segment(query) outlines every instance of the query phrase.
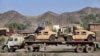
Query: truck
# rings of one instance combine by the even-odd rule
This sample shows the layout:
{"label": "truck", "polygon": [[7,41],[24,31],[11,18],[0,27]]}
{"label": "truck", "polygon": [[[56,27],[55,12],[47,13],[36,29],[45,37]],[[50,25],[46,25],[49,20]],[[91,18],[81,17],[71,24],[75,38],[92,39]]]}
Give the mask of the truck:
{"label": "truck", "polygon": [[[97,49],[97,46],[98,48],[100,43],[99,42],[95,40],[96,41],[82,41],[85,39],[78,39],[79,40],[75,39],[68,41],[67,42],[64,38],[68,38],[66,37],[70,35],[63,34],[63,38],[65,40],[58,40],[58,36],[59,37],[57,34],[59,33],[55,32],[55,30],[52,31],[52,27],[48,26],[48,27],[43,28],[45,27],[38,27],[35,32],[35,34],[31,34],[25,37],[24,36],[16,35],[10,36],[8,40],[7,41],[3,43],[2,47],[2,51],[3,49],[5,53],[6,52],[8,51],[9,52],[14,52],[18,49],[24,49],[29,52],[33,52],[38,51],[41,49],[42,46],[45,50],[46,46],[53,45],[57,46],[60,45],[66,45],[66,47],[71,46],[73,50],[74,49],[76,52],[80,53],[85,52],[89,53],[92,52]],[[80,38],[83,36],[81,35],[79,35]],[[91,34],[94,36],[96,35]],[[73,34],[72,36],[74,36]],[[79,31],[80,33],[80,30]]]}
{"label": "truck", "polygon": [[7,41],[5,41],[2,45],[2,50],[4,50],[4,52],[15,52],[16,48],[17,49],[23,48],[24,44],[24,40],[23,36],[17,34],[13,34],[13,35],[9,37]]}
{"label": "truck", "polygon": [[54,45],[57,47],[59,45],[66,45],[66,47],[70,47],[69,46],[74,50],[76,51],[74,52],[81,53],[85,52],[90,53],[94,51],[99,47],[100,48],[99,44],[100,46],[100,42],[96,41],[80,41],[82,40],[78,41],[74,40],[75,41],[57,41],[59,40],[53,41],[29,41],[24,39],[24,38],[17,36],[13,36],[9,38],[8,41],[7,41],[3,44],[2,49],[4,52],[14,52],[19,49],[25,49],[25,51],[30,52],[39,52],[41,48],[47,49],[46,48],[47,46]]}

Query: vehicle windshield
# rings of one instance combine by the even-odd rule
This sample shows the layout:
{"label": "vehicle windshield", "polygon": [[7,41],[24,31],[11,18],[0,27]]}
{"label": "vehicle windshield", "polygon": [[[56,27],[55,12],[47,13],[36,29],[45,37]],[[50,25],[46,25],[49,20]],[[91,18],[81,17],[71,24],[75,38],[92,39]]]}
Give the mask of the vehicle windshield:
{"label": "vehicle windshield", "polygon": [[8,41],[13,41],[13,38],[9,38]]}
{"label": "vehicle windshield", "polygon": [[40,31],[44,29],[44,27],[38,27],[35,32],[35,33],[39,33]]}

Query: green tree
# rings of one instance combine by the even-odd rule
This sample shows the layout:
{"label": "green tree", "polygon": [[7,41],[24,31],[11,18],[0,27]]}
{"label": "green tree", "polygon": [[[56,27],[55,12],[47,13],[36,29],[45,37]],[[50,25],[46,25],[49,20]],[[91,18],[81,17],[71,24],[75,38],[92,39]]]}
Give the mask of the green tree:
{"label": "green tree", "polygon": [[22,30],[26,29],[29,25],[29,24],[16,23],[9,23],[5,24],[5,27],[12,28],[10,29]]}
{"label": "green tree", "polygon": [[88,25],[89,23],[93,23],[96,22],[96,16],[92,14],[88,14],[90,15],[81,16],[81,18],[83,22],[82,26],[86,29],[88,29]]}

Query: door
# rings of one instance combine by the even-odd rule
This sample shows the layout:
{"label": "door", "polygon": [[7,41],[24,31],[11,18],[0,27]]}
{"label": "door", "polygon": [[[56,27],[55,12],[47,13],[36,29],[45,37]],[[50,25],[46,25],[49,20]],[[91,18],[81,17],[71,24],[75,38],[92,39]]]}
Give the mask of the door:
{"label": "door", "polygon": [[37,35],[37,39],[48,39],[49,32],[47,31],[42,31]]}
{"label": "door", "polygon": [[76,39],[81,39],[81,33],[79,31],[75,31],[74,36],[73,38]]}
{"label": "door", "polygon": [[13,43],[14,45],[18,45],[19,43],[18,38],[14,38],[13,41],[14,39]]}
{"label": "door", "polygon": [[81,33],[81,37],[82,39],[86,39],[87,36],[86,33],[87,35],[86,31],[82,31]]}
{"label": "door", "polygon": [[41,32],[40,31],[37,35],[36,39],[43,39],[42,35],[44,34]]}
{"label": "door", "polygon": [[9,46],[13,46],[18,45],[18,39],[16,38],[10,38],[8,42]]}
{"label": "door", "polygon": [[48,31],[44,31],[43,34],[43,38],[45,39],[49,39],[49,32]]}

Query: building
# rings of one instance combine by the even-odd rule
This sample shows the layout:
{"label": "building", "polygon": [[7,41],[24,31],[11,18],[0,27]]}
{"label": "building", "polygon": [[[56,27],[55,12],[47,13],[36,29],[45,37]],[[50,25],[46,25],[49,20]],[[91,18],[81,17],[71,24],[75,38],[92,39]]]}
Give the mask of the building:
{"label": "building", "polygon": [[96,37],[96,39],[100,41],[100,24],[98,23],[94,23],[96,24],[89,24],[88,27],[89,30],[95,32],[96,34],[97,39]]}
{"label": "building", "polygon": [[88,25],[88,29],[91,31],[100,31],[100,24],[96,23],[94,24],[90,24]]}

